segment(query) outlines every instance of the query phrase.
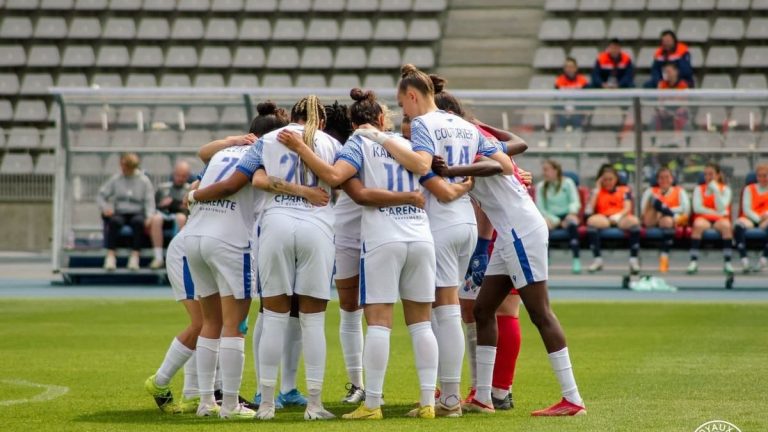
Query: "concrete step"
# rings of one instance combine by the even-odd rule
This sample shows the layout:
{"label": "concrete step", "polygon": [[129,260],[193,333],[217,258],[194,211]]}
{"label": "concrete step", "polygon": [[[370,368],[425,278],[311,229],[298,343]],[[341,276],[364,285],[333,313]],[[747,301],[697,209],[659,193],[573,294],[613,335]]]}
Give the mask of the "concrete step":
{"label": "concrete step", "polygon": [[504,65],[531,66],[536,45],[534,40],[523,38],[504,38],[482,39],[448,38],[443,40],[439,60],[441,66],[452,66],[475,65],[489,66]]}
{"label": "concrete step", "polygon": [[450,80],[448,89],[490,89],[521,88],[521,83],[526,82],[532,71],[531,67],[523,66],[484,66],[475,65],[471,66],[456,66],[438,67],[438,74]]}
{"label": "concrete step", "polygon": [[447,17],[445,35],[449,37],[479,38],[496,37],[523,37],[535,39],[538,33],[540,24],[544,16],[544,11],[540,9],[524,9],[501,8],[497,9],[466,9],[450,10]]}

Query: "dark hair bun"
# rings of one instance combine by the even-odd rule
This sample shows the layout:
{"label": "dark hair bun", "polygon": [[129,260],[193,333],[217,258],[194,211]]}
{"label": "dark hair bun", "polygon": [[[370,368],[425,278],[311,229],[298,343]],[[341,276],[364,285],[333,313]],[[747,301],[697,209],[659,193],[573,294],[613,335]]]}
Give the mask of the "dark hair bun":
{"label": "dark hair bun", "polygon": [[374,101],[376,98],[375,94],[372,90],[364,91],[359,88],[353,88],[350,92],[350,96],[354,101],[359,102],[363,101],[368,100]]}
{"label": "dark hair bun", "polygon": [[274,102],[270,101],[266,101],[258,104],[256,108],[259,116],[264,116],[276,114],[278,107]]}
{"label": "dark hair bun", "polygon": [[433,84],[435,93],[439,93],[443,91],[445,86],[447,82],[447,80],[437,75],[431,74],[429,76]]}
{"label": "dark hair bun", "polygon": [[419,72],[418,68],[412,64],[406,64],[401,67],[401,77],[405,77],[412,74]]}

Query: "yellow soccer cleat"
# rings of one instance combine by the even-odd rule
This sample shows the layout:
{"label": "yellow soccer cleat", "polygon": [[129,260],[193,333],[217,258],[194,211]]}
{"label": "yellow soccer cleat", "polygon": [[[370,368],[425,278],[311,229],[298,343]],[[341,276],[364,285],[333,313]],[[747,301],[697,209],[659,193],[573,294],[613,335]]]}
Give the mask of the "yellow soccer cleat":
{"label": "yellow soccer cleat", "polygon": [[145,390],[152,396],[159,409],[164,412],[169,413],[173,412],[174,400],[169,386],[160,386],[156,384],[156,375],[151,375],[144,383]]}
{"label": "yellow soccer cleat", "polygon": [[349,413],[342,415],[342,419],[355,420],[378,420],[383,419],[383,414],[380,408],[370,409],[366,407],[364,403],[359,406],[353,411]]}
{"label": "yellow soccer cleat", "polygon": [[407,417],[427,419],[434,419],[436,415],[435,414],[435,407],[431,405],[423,406],[414,409],[410,411],[406,415]]}

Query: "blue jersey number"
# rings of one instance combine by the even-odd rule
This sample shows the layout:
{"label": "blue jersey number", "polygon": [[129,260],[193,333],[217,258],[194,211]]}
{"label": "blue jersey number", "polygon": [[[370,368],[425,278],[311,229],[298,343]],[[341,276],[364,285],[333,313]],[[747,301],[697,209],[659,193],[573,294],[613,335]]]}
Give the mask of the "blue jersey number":
{"label": "blue jersey number", "polygon": [[454,160],[453,147],[449,146],[445,147],[447,155],[447,162],[449,166],[460,165],[469,165],[469,146],[466,145],[461,147],[458,161]]}
{"label": "blue jersey number", "polygon": [[305,176],[305,169],[303,164],[299,162],[298,154],[284,154],[280,160],[280,165],[289,164],[287,173],[284,179],[288,182],[294,182],[297,169],[300,171],[299,178],[300,184],[312,187],[318,186],[318,179],[311,171],[307,170]]}
{"label": "blue jersey number", "polygon": [[387,173],[387,189],[391,191],[403,192],[404,190],[405,177],[407,177],[408,185],[408,192],[415,190],[415,182],[414,175],[408,171],[401,165],[396,166],[393,164],[385,163],[384,166]]}
{"label": "blue jersey number", "polygon": [[225,174],[226,174],[239,162],[239,158],[233,157],[223,157],[222,162],[228,163],[225,167],[219,174],[214,181],[214,183],[217,182],[223,178]]}

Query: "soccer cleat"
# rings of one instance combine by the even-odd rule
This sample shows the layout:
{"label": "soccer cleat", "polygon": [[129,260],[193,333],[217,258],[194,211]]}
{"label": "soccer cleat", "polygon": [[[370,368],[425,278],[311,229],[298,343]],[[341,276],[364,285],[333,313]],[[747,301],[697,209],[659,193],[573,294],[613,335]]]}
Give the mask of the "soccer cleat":
{"label": "soccer cleat", "polygon": [[462,409],[466,412],[470,412],[485,413],[490,414],[495,413],[495,409],[492,404],[488,405],[479,401],[475,398],[468,402],[463,404]]}
{"label": "soccer cleat", "polygon": [[174,404],[171,409],[173,414],[181,414],[196,413],[200,403],[200,398],[198,397],[188,399],[184,398],[180,401]]}
{"label": "soccer cleat", "polygon": [[196,414],[199,417],[207,417],[218,416],[220,412],[220,406],[216,404],[211,405],[203,404],[199,404]]}
{"label": "soccer cleat", "polygon": [[169,386],[160,386],[156,384],[156,375],[151,375],[144,383],[145,390],[153,397],[155,402],[162,412],[173,412],[173,396]]}
{"label": "soccer cleat", "polygon": [[349,413],[342,415],[342,419],[355,420],[376,420],[383,419],[383,416],[381,408],[370,409],[365,406],[365,404],[360,404],[355,410]]}
{"label": "soccer cleat", "polygon": [[259,408],[255,415],[255,418],[261,420],[272,420],[275,416],[275,405],[267,403],[262,403]]}
{"label": "soccer cleat", "polygon": [[112,271],[116,270],[116,257],[112,255],[109,255],[105,257],[103,268],[108,271]]}
{"label": "soccer cleat", "polygon": [[128,260],[127,267],[128,270],[135,271],[139,270],[140,267],[139,262],[139,256],[137,255],[132,254],[129,258]]}
{"label": "soccer cleat", "polygon": [[297,389],[293,389],[286,393],[280,392],[276,400],[276,406],[280,405],[280,409],[287,406],[307,406],[307,400]]}
{"label": "soccer cleat", "polygon": [[742,273],[747,274],[752,270],[750,264],[749,259],[745,257],[741,259]]}
{"label": "soccer cleat", "polygon": [[733,266],[731,262],[725,262],[724,265],[723,270],[725,275],[732,276],[735,272]]}
{"label": "soccer cleat", "polygon": [[499,399],[492,396],[492,403],[495,410],[508,410],[513,409],[514,405],[511,392],[503,398]]}
{"label": "soccer cleat", "polygon": [[667,255],[661,255],[659,259],[659,269],[660,273],[667,273],[669,270],[669,256]]}
{"label": "soccer cleat", "polygon": [[309,421],[314,420],[327,420],[336,418],[336,416],[321,406],[317,407],[313,407],[307,406],[304,415],[304,419]]}
{"label": "soccer cleat", "polygon": [[254,411],[242,404],[238,404],[232,411],[226,409],[222,406],[219,411],[219,417],[224,419],[241,420],[252,420],[256,415],[256,411]]}
{"label": "soccer cleat", "polygon": [[470,403],[473,398],[474,400],[474,398],[476,394],[476,388],[472,387],[470,387],[468,394],[464,400],[463,399],[462,403]]}
{"label": "soccer cleat", "polygon": [[587,412],[585,407],[577,405],[569,401],[565,397],[558,403],[545,409],[534,411],[530,414],[533,416],[575,416],[586,415]]}
{"label": "soccer cleat", "polygon": [[238,396],[238,403],[239,403],[245,406],[245,407],[255,411],[259,409],[259,404],[252,402],[251,402],[239,395]]}
{"label": "soccer cleat", "polygon": [[696,260],[692,260],[689,264],[686,270],[686,273],[690,275],[696,274],[698,271],[698,263]]}
{"label": "soccer cleat", "polygon": [[151,261],[150,265],[150,269],[156,270],[164,268],[165,264],[164,260],[161,258],[156,258]]}
{"label": "soccer cleat", "polygon": [[347,383],[346,387],[347,393],[345,397],[341,401],[342,403],[351,404],[359,404],[365,400],[365,390],[351,383]]}
{"label": "soccer cleat", "polygon": [[[256,410],[261,404],[262,399],[260,393],[256,393],[254,396],[254,401],[253,399],[252,405],[256,406]],[[274,402],[275,408],[275,409],[279,410],[284,408],[282,404],[279,400],[279,398],[276,398]]]}
{"label": "soccer cleat", "polygon": [[580,274],[582,270],[581,266],[581,262],[579,258],[574,258],[572,262],[572,273],[575,274]]}
{"label": "soccer cleat", "polygon": [[435,407],[431,405],[426,406],[422,406],[413,409],[406,414],[407,417],[415,418],[430,419],[435,419]]}
{"label": "soccer cleat", "polygon": [[436,417],[444,417],[453,418],[462,416],[462,411],[461,402],[458,402],[454,405],[449,407],[441,402],[437,402],[434,409]]}
{"label": "soccer cleat", "polygon": [[593,273],[602,270],[603,266],[603,264],[602,260],[596,259],[588,268],[588,273]]}

